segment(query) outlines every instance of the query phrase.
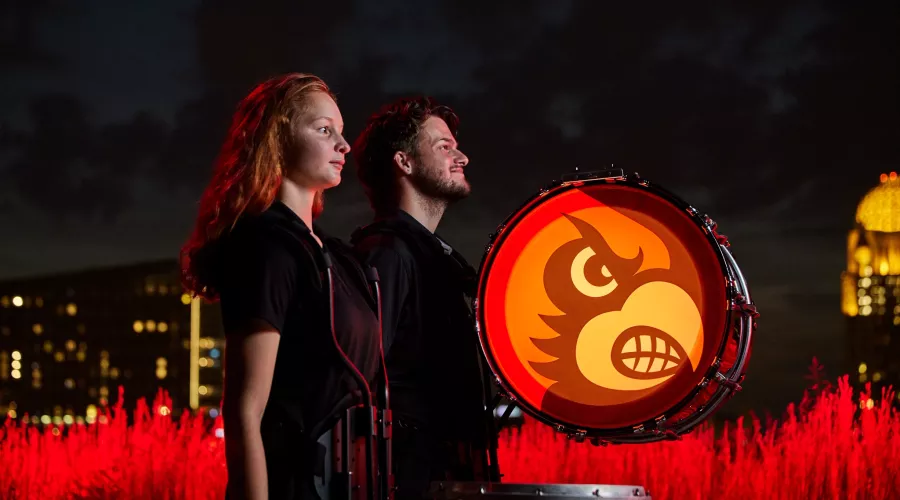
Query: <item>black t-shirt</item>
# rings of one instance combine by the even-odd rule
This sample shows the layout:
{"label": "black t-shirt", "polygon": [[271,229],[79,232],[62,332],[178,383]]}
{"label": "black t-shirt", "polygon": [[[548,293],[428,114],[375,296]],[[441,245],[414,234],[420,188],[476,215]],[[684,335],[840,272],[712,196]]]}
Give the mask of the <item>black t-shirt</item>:
{"label": "black t-shirt", "polygon": [[391,407],[397,419],[447,438],[479,441],[484,439],[486,419],[485,400],[488,390],[471,305],[474,288],[475,272],[461,256],[407,213],[400,211],[394,216],[354,233],[353,244],[366,263],[378,269],[382,290],[382,325],[385,357],[391,390]]}
{"label": "black t-shirt", "polygon": [[[303,221],[285,205],[277,201],[262,215],[242,218],[233,230],[216,244],[218,271],[213,282],[220,296],[224,327],[227,335],[245,334],[249,325],[259,320],[265,321],[281,334],[269,401],[264,414],[263,427],[275,427],[291,429],[290,435],[314,440],[329,428],[340,411],[359,402],[360,388],[343,363],[332,339],[328,304],[329,293],[320,249]],[[338,240],[322,237],[324,246],[333,263],[335,333],[341,348],[364,376],[373,391],[380,363],[380,349],[374,301],[361,267],[352,258],[350,249]]]}

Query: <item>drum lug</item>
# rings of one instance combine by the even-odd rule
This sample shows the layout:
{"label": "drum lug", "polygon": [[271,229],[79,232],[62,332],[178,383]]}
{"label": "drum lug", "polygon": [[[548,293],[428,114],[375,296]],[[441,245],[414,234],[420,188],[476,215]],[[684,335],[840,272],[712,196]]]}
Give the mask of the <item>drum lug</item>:
{"label": "drum lug", "polygon": [[731,310],[746,314],[753,318],[759,317],[759,313],[756,306],[752,303],[748,303],[746,297],[740,293],[736,293],[732,303]]}
{"label": "drum lug", "polygon": [[654,435],[658,436],[670,441],[681,441],[682,437],[670,429],[662,430],[658,429],[654,431]]}
{"label": "drum lug", "polygon": [[633,174],[633,178],[636,183],[644,187],[648,187],[651,183],[647,180],[642,178],[638,172],[634,172]]}
{"label": "drum lug", "polygon": [[585,440],[587,434],[586,430],[579,429],[572,433],[568,434],[568,439],[573,440],[577,443],[583,443]]}
{"label": "drum lug", "polygon": [[720,372],[716,372],[715,378],[717,383],[735,392],[739,392],[742,390],[742,386],[738,382],[729,380],[727,377]]}
{"label": "drum lug", "polygon": [[594,446],[598,446],[605,447],[609,445],[610,443],[609,441],[603,440],[598,437],[593,437],[589,439],[590,444]]}
{"label": "drum lug", "polygon": [[717,244],[718,244],[726,248],[730,248],[730,243],[728,240],[727,236],[717,233],[717,223],[706,214],[703,214],[702,218],[708,229],[711,234],[715,237]]}

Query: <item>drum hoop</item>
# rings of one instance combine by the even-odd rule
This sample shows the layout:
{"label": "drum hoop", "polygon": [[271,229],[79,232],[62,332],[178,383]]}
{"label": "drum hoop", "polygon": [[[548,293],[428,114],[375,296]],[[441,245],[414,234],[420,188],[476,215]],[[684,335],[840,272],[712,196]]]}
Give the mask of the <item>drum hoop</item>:
{"label": "drum hoop", "polygon": [[[477,295],[474,302],[475,322],[480,347],[492,372],[495,382],[508,398],[537,420],[552,427],[557,431],[578,438],[599,438],[606,442],[636,443],[657,441],[671,437],[672,430],[677,428],[676,434],[685,433],[703,421],[708,414],[740,388],[738,383],[743,377],[745,361],[755,324],[742,304],[752,305],[746,283],[729,249],[717,239],[714,222],[677,196],[661,187],[635,174],[626,176],[621,169],[607,171],[570,174],[545,186],[516,209],[491,234],[479,266]],[[586,185],[600,182],[621,185],[646,190],[687,213],[691,221],[700,228],[717,257],[722,274],[726,280],[726,306],[724,331],[713,362],[703,377],[686,396],[658,417],[639,425],[605,429],[585,429],[544,415],[528,401],[520,398],[509,382],[504,379],[492,352],[488,347],[484,322],[484,309],[480,303],[486,288],[486,269],[492,265],[498,247],[521,218],[544,198]],[[720,387],[701,408],[697,409],[682,426],[680,421],[665,431],[665,421],[688,405],[710,382],[720,383]],[[731,332],[734,328],[736,314],[741,317],[737,327],[738,341],[737,357],[727,374],[720,373],[718,369]],[[642,436],[636,434],[645,430],[653,430],[653,434]]]}

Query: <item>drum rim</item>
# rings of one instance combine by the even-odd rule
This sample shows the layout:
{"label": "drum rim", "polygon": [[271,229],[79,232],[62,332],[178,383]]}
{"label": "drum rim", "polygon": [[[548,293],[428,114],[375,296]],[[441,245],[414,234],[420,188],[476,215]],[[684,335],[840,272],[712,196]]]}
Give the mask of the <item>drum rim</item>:
{"label": "drum rim", "polygon": [[[479,265],[474,314],[480,348],[486,359],[495,381],[509,399],[534,418],[558,431],[580,437],[611,438],[621,437],[623,442],[635,442],[635,432],[649,423],[659,423],[678,413],[696,397],[715,378],[724,351],[728,344],[729,331],[733,329],[735,314],[733,305],[739,292],[735,281],[744,282],[739,270],[733,270],[731,266],[736,264],[729,251],[720,244],[709,218],[701,215],[697,209],[669,191],[635,174],[627,175],[621,170],[597,172],[577,173],[570,179],[562,178],[547,184],[507,216],[491,235]],[[670,203],[677,209],[685,211],[691,221],[701,229],[707,242],[713,247],[722,275],[726,281],[725,323],[720,342],[715,352],[714,362],[707,368],[707,372],[686,396],[654,419],[638,424],[615,428],[591,428],[562,421],[543,414],[515,391],[504,377],[492,352],[488,347],[484,325],[484,310],[481,303],[487,283],[484,270],[493,263],[499,245],[527,212],[543,198],[593,183],[616,184],[646,190]],[[746,368],[743,358],[747,355],[740,349],[735,363],[742,375]],[[636,440],[642,442],[664,439],[664,435]],[[681,432],[686,432],[701,422],[696,422]],[[715,395],[708,401],[716,400]],[[697,412],[704,411],[698,407]]]}

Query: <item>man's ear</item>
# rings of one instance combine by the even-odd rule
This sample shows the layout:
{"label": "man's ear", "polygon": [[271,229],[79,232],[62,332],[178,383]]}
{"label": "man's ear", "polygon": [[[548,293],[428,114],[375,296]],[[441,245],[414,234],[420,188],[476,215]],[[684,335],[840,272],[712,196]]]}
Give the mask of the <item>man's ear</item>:
{"label": "man's ear", "polygon": [[394,166],[399,169],[402,175],[407,175],[411,174],[411,166],[410,157],[407,153],[400,151],[396,151],[393,157]]}

